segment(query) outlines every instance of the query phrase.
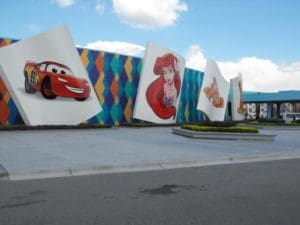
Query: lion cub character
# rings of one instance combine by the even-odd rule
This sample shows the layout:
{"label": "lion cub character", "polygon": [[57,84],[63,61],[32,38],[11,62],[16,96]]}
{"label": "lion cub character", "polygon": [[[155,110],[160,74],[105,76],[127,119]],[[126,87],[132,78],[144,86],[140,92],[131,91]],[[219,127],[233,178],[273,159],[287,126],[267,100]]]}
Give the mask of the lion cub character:
{"label": "lion cub character", "polygon": [[217,108],[223,108],[224,106],[224,100],[219,94],[219,90],[216,79],[217,78],[213,77],[213,81],[211,85],[204,88],[204,91],[206,95],[210,102],[211,100],[213,105],[213,106]]}

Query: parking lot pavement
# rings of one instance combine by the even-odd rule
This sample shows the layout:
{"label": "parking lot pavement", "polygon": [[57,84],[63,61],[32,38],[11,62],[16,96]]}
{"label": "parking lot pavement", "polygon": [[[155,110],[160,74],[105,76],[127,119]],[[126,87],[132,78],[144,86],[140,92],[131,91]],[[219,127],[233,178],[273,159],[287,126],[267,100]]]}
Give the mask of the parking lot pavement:
{"label": "parking lot pavement", "polygon": [[262,133],[277,135],[274,142],[254,141],[206,140],[190,139],[172,134],[171,128],[124,128],[76,130],[9,131],[0,133],[0,163],[8,173],[11,179],[20,179],[31,178],[31,174],[35,173],[44,176],[65,176],[77,174],[86,174],[94,172],[120,172],[124,170],[147,170],[173,167],[181,167],[207,164],[230,163],[264,159],[296,158],[300,156],[300,130],[261,130]]}

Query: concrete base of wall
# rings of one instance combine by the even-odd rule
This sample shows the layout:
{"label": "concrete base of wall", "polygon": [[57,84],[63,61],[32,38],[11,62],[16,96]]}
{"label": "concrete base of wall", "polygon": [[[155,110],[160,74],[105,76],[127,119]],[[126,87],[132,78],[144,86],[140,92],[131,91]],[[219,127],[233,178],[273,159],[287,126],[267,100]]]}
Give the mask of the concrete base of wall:
{"label": "concrete base of wall", "polygon": [[182,129],[183,128],[172,128],[173,135],[174,134],[175,134],[191,138],[202,139],[211,139],[232,140],[245,140],[264,141],[274,141],[276,135],[249,133],[238,133],[218,132],[200,132]]}
{"label": "concrete base of wall", "polygon": [[255,125],[245,124],[248,126],[253,127],[258,129],[273,130],[300,130],[300,126],[282,126],[284,125],[278,126],[267,126],[259,125]]}

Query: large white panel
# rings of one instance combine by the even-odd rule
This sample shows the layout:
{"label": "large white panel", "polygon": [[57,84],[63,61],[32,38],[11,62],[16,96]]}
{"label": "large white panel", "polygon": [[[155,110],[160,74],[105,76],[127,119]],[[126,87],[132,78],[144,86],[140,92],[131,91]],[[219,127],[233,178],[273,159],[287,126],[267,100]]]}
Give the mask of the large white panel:
{"label": "large white panel", "polygon": [[240,73],[240,75],[230,80],[232,93],[231,106],[232,116],[232,120],[239,121],[245,119],[246,108],[243,102],[243,87],[242,76]]}
{"label": "large white panel", "polygon": [[183,78],[185,66],[185,62],[184,58],[175,52],[169,49],[150,42],[149,42],[146,49],[141,76],[140,78],[135,106],[133,117],[139,119],[156,123],[172,123],[176,122],[176,118],[182,82],[183,82]]}
{"label": "large white panel", "polygon": [[[0,64],[2,68],[2,77],[24,121],[28,125],[48,125],[63,124],[70,125],[77,124],[90,118],[101,111],[101,107],[90,80],[72,40],[67,27],[59,27],[54,29],[0,49]],[[82,101],[75,100],[76,98]],[[46,63],[40,64],[42,62]]]}
{"label": "large white panel", "polygon": [[207,63],[203,80],[202,86],[200,91],[197,105],[197,109],[202,111],[208,116],[211,121],[224,121],[225,113],[227,104],[229,89],[229,83],[225,80],[220,71],[216,63],[211,60],[207,60]]}

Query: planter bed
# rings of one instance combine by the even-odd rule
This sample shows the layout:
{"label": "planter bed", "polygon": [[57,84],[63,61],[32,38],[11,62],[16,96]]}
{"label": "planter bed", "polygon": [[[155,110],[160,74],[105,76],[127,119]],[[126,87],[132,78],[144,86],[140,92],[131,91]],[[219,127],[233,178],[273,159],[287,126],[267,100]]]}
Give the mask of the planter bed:
{"label": "planter bed", "polygon": [[265,141],[274,141],[276,135],[271,135],[256,133],[248,133],[228,132],[217,132],[195,131],[179,128],[172,128],[173,135],[174,134],[179,135],[191,138],[201,139],[230,140],[244,140]]}

